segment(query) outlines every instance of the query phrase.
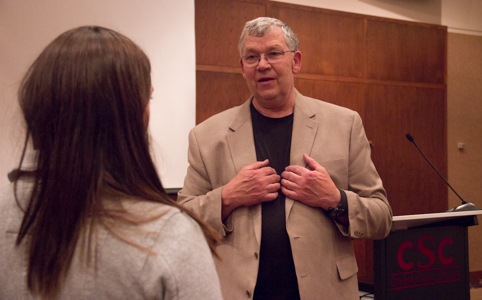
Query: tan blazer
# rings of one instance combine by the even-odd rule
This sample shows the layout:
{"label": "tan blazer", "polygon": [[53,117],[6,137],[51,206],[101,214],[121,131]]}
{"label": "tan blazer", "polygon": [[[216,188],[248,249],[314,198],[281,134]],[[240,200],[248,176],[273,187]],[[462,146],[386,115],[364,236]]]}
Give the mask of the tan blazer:
{"label": "tan blazer", "polygon": [[[370,158],[370,147],[365,134],[360,116],[355,111],[303,96],[296,90],[290,164],[306,166],[302,157],[305,152],[326,168],[338,188],[347,192],[350,227],[346,228],[329,218],[323,209],[310,207],[286,197],[286,227],[290,239],[301,299],[358,299],[357,268],[351,238],[383,238],[390,232],[392,215],[381,180]],[[188,170],[183,189],[179,193],[178,201],[191,209],[225,236],[217,250],[222,260],[215,260],[224,299],[251,299],[256,284],[261,235],[261,205],[240,207],[233,211],[224,224],[221,219],[221,190],[243,167],[256,161],[249,100],[242,105],[232,108],[214,116],[192,129],[189,135]]]}

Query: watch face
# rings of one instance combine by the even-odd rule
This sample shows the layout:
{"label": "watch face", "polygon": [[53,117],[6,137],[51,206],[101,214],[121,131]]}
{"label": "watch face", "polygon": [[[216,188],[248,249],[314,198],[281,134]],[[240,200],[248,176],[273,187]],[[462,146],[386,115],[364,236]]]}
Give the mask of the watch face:
{"label": "watch face", "polygon": [[330,217],[335,218],[337,218],[344,215],[346,212],[347,211],[343,208],[341,208],[338,206],[339,207],[331,208],[329,211],[329,213]]}

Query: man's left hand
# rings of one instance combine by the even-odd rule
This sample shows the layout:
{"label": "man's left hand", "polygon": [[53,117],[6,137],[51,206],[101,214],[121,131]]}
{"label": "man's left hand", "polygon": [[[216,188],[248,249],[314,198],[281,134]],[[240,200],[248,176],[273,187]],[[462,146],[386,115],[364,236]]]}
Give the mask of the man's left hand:
{"label": "man's left hand", "polygon": [[320,207],[327,210],[331,207],[335,207],[340,203],[341,197],[340,192],[330,177],[326,169],[313,159],[304,153],[303,157],[305,162],[310,169],[295,165],[289,165],[281,175],[281,190],[284,195],[294,200],[296,200],[313,207]]}

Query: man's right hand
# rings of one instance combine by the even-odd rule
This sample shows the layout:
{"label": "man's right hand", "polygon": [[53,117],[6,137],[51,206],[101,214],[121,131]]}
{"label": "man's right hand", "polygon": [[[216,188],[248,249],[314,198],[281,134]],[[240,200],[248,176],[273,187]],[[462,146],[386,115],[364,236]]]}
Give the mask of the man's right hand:
{"label": "man's right hand", "polygon": [[261,203],[267,201],[274,201],[278,196],[278,191],[280,188],[280,177],[273,168],[267,166],[269,162],[267,159],[265,161],[253,163],[242,168],[240,172],[227,184],[224,187],[222,193],[222,220],[224,221],[234,209],[240,206],[249,206]]}

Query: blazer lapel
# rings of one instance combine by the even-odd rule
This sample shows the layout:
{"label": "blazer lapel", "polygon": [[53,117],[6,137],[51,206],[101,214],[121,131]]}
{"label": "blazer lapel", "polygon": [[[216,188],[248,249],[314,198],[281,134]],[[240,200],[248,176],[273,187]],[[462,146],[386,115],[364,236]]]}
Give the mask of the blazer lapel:
{"label": "blazer lapel", "polygon": [[[239,112],[233,121],[230,126],[231,133],[227,136],[227,140],[236,172],[239,173],[242,168],[257,161],[254,140],[250,108],[252,96],[250,99],[240,106]],[[260,204],[249,207],[249,209],[252,215],[253,225],[258,245],[260,245],[261,237],[261,205]]]}
{"label": "blazer lapel", "polygon": [[[291,146],[290,155],[290,164],[306,167],[303,157],[304,152],[310,156],[314,142],[318,129],[319,123],[314,119],[315,115],[315,111],[309,106],[309,104],[301,94],[296,89],[296,95],[294,111],[293,125]],[[294,200],[286,198],[285,208],[286,210],[286,222],[288,219],[289,214],[294,203]]]}

